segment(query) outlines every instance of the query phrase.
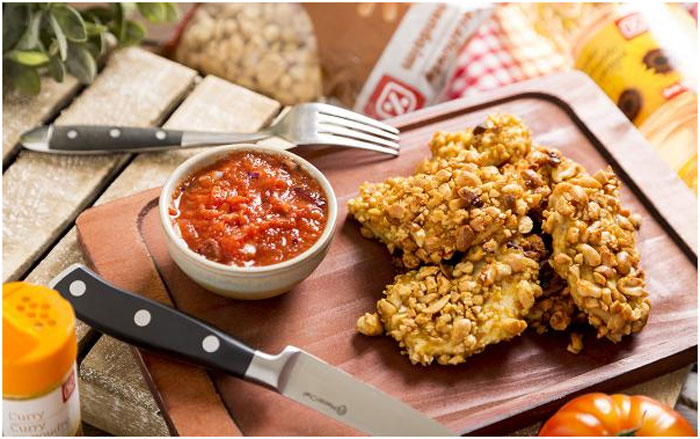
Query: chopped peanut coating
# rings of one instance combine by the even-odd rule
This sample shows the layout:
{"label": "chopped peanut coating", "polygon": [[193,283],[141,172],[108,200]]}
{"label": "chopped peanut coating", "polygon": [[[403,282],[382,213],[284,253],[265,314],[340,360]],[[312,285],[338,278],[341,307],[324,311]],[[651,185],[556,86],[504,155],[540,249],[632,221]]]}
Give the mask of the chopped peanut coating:
{"label": "chopped peanut coating", "polygon": [[[558,276],[547,260],[540,264],[539,281],[543,291],[542,295],[535,303],[526,317],[528,326],[536,330],[537,334],[542,334],[551,329],[558,331],[565,331],[571,323],[586,322],[585,316],[578,308],[571,297],[565,280]],[[541,258],[549,259],[549,251]]]}
{"label": "chopped peanut coating", "polygon": [[[537,282],[538,262],[528,256],[527,243],[519,236],[514,240],[501,245],[494,251],[485,250],[483,246],[473,246],[461,262],[451,269],[446,266],[426,266],[397,276],[393,284],[386,287],[384,298],[377,303],[377,315],[387,334],[396,339],[414,364],[430,365],[435,359],[440,364],[460,364],[471,355],[480,352],[487,346],[522,334],[527,325],[523,319],[542,291]],[[374,335],[380,332],[373,327],[374,319],[373,314],[367,314],[358,320],[358,328],[363,334]]]}
{"label": "chopped peanut coating", "polygon": [[383,334],[384,329],[376,313],[366,313],[358,319],[357,324],[357,331],[365,335],[371,336],[375,336]]}
{"label": "chopped peanut coating", "polygon": [[508,114],[501,115],[489,115],[484,124],[476,127],[453,133],[445,132],[436,132],[430,144],[430,148],[434,157],[458,159],[457,160],[464,162],[474,163],[480,166],[500,166],[508,162],[512,163],[526,156],[532,148],[531,132],[519,118]]}
{"label": "chopped peanut coating", "polygon": [[573,332],[570,335],[570,342],[567,347],[567,351],[571,353],[576,354],[580,353],[583,348],[583,344],[582,337],[579,333]]}
{"label": "chopped peanut coating", "polygon": [[640,257],[635,245],[635,225],[639,221],[620,205],[619,190],[619,181],[609,167],[592,176],[582,175],[555,186],[544,215],[543,231],[552,235],[553,241],[552,265],[558,274],[567,280],[571,295],[577,306],[587,314],[589,323],[598,329],[598,337],[606,337],[614,342],[620,341],[622,336],[640,331],[646,324],[651,306],[645,286],[644,273],[639,265]]}
{"label": "chopped peanut coating", "polygon": [[544,296],[537,300],[526,317],[529,326],[535,329],[538,334],[543,334],[550,328],[557,331],[563,331],[567,329],[572,322],[580,320],[580,313],[569,293],[568,287],[563,290],[548,296]]}

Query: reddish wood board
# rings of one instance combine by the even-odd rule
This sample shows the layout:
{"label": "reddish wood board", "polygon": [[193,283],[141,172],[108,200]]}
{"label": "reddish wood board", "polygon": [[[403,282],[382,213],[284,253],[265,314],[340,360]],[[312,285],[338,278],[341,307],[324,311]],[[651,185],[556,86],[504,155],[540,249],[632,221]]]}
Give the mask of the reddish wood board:
{"label": "reddish wood board", "polygon": [[[694,362],[697,354],[697,201],[606,96],[584,74],[572,72],[523,83],[469,99],[454,101],[392,120],[401,130],[402,156],[393,160],[369,152],[317,147],[296,150],[325,172],[335,189],[340,206],[335,238],[327,257],[309,279],[284,296],[257,302],[236,301],[207,292],[188,279],[169,258],[157,215],[157,189],[87,210],[77,220],[80,242],[89,261],[100,274],[117,285],[170,304],[211,323],[259,349],[273,354],[288,344],[296,345],[424,412],[459,433],[503,433],[536,421],[571,396],[589,390],[615,390]],[[531,331],[513,341],[493,346],[459,366],[413,366],[389,337],[364,337],[355,332],[356,317],[371,309],[394,273],[389,254],[381,244],[360,237],[358,224],[346,216],[345,205],[364,180],[378,181],[392,175],[408,175],[428,153],[427,141],[436,130],[455,130],[480,123],[491,112],[511,112],[523,118],[541,144],[556,147],[592,171],[611,164],[624,182],[623,203],[644,217],[638,243],[651,294],[652,314],[645,330],[616,344],[594,338],[593,330],[585,334],[585,350],[577,356],[565,352],[568,336],[555,333],[538,335]],[[173,433],[185,435],[343,435],[358,433],[278,395],[235,378],[210,373],[147,353],[136,353]]]}

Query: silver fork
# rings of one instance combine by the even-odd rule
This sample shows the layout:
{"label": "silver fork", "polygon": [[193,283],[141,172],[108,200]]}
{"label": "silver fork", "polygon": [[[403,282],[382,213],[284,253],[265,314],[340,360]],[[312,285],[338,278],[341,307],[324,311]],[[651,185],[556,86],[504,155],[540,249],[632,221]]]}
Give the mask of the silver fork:
{"label": "silver fork", "polygon": [[398,129],[370,118],[345,109],[322,103],[308,103],[294,106],[286,114],[273,124],[255,133],[236,133],[185,131],[156,128],[144,128],[109,126],[73,125],[55,125],[41,126],[23,134],[20,141],[23,146],[34,151],[69,154],[98,154],[102,153],[160,151],[170,149],[245,143],[276,136],[296,145],[329,145],[363,149],[394,155],[399,155]]}

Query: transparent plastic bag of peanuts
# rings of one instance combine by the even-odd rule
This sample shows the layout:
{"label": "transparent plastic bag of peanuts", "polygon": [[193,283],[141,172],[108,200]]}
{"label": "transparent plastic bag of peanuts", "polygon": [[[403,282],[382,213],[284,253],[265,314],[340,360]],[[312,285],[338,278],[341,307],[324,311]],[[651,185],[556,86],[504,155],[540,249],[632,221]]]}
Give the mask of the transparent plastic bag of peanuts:
{"label": "transparent plastic bag of peanuts", "polygon": [[312,25],[303,7],[297,4],[283,3],[206,3],[196,6],[185,23],[173,56],[177,61],[196,69],[205,74],[213,74],[271,97],[286,105],[316,100],[321,96],[321,76],[316,41]]}

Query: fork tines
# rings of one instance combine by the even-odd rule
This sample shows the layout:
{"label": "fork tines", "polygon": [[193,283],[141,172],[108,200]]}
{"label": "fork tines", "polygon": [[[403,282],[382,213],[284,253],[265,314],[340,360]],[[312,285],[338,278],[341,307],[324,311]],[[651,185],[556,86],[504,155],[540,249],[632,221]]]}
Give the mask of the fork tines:
{"label": "fork tines", "polygon": [[371,150],[394,155],[398,155],[399,145],[399,129],[354,112],[327,104],[314,104],[318,112],[318,135],[329,143]]}

